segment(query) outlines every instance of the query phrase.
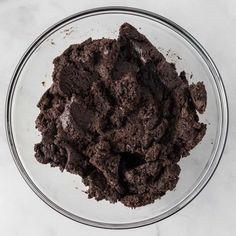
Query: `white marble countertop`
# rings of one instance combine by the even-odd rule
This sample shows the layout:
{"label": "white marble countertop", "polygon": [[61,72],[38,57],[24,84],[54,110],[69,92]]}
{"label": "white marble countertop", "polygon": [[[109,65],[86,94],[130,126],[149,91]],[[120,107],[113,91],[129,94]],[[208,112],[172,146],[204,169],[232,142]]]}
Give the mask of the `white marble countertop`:
{"label": "white marble countertop", "polygon": [[[0,0],[0,123],[0,236],[8,236],[23,235],[46,236],[79,235],[84,236],[97,234],[104,235],[141,235],[145,234],[167,236],[173,235],[190,236],[219,236],[224,235],[231,236],[235,235],[236,203],[236,147],[234,143],[236,139],[236,81],[235,77],[236,49],[236,0],[177,0],[148,0],[144,1],[136,0],[99,1],[85,0],[75,0],[71,1],[55,0],[42,1],[36,0]],[[20,175],[11,157],[7,144],[4,127],[4,104],[7,87],[16,64],[27,47],[41,32],[52,24],[65,17],[76,12],[90,8],[109,5],[123,5],[137,7],[158,13],[174,21],[183,27],[199,40],[213,58],[222,76],[228,94],[230,113],[230,127],[227,145],[221,162],[215,174],[207,186],[193,202],[173,216],[155,225],[127,231],[115,231],[98,229],[82,225],[66,218],[54,211],[41,201],[29,188]]]}

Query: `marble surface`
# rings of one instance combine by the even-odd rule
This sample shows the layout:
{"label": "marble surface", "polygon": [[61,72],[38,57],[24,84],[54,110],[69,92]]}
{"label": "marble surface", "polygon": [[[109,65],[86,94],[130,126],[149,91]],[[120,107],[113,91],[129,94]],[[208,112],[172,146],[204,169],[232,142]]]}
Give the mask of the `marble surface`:
{"label": "marble surface", "polygon": [[[235,77],[236,45],[235,41],[236,33],[236,0],[230,0],[177,0],[148,0],[144,1],[136,0],[103,1],[81,0],[66,1],[58,0],[39,1],[35,0],[0,0],[0,112],[0,236],[29,235],[40,236],[71,235],[75,234],[83,236],[94,235],[141,235],[145,234],[167,236],[171,235],[192,236],[198,235],[207,236],[235,235],[236,203],[236,148],[234,144],[236,139],[236,81]],[[228,94],[230,113],[230,127],[227,145],[221,162],[215,174],[208,185],[192,203],[173,216],[155,225],[127,231],[115,231],[98,229],[82,225],[66,218],[55,212],[42,202],[29,188],[20,175],[11,157],[6,140],[4,126],[4,105],[7,88],[14,69],[21,56],[27,47],[41,32],[52,24],[65,17],[76,12],[90,8],[110,5],[122,5],[131,6],[153,11],[169,18],[183,27],[199,40],[213,58],[222,76]]]}

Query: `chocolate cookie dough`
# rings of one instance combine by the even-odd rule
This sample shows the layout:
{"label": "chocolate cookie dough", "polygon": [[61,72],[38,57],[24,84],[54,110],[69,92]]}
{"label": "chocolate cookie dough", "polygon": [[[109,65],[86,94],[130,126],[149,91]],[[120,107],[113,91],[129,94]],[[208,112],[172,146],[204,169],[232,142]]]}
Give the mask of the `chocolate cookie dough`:
{"label": "chocolate cookie dough", "polygon": [[141,34],[132,26],[126,23],[120,27],[118,39],[102,39],[94,40],[90,38],[80,44],[71,45],[63,54],[54,60],[53,84],[44,94],[38,104],[40,112],[35,125],[42,135],[42,141],[35,145],[35,156],[38,161],[44,164],[50,163],[53,167],[57,166],[61,169],[81,176],[84,184],[88,187],[87,193],[89,198],[94,198],[98,200],[106,199],[113,203],[119,201],[126,206],[134,208],[148,204],[164,195],[167,191],[175,188],[178,181],[180,170],[178,163],[181,157],[187,157],[189,153],[202,139],[206,131],[206,125],[200,122],[197,111],[203,113],[206,107],[206,93],[204,83],[189,84],[183,71],[178,75],[174,64],[168,63],[163,55]]}

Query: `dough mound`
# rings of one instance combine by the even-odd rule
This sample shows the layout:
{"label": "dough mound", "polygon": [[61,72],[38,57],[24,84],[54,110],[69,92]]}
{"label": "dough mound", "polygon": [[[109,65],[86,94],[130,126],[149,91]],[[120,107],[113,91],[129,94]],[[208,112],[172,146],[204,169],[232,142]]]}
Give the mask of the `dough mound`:
{"label": "dough mound", "polygon": [[204,113],[206,106],[206,92],[204,84],[200,82],[189,85],[184,71],[178,75],[174,64],[168,63],[162,54],[141,34],[131,25],[125,23],[120,28],[118,39],[102,39],[94,40],[90,38],[80,44],[71,45],[62,55],[54,59],[53,83],[42,97],[38,104],[40,111],[36,121],[36,128],[42,133],[42,141],[35,145],[35,157],[41,163],[50,165],[81,176],[84,184],[88,187],[87,193],[89,198],[94,198],[98,200],[106,199],[113,203],[119,201],[126,206],[133,208],[143,206],[152,202],[164,195],[167,191],[175,188],[179,178],[180,170],[178,163],[181,157],[188,156],[190,151],[201,141],[206,131],[206,124],[200,123],[197,112]]}

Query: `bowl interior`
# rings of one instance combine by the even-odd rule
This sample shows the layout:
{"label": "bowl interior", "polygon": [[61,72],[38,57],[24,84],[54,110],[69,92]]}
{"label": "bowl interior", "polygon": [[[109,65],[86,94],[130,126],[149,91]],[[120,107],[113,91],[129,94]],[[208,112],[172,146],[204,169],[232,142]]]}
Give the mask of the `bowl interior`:
{"label": "bowl interior", "polygon": [[[214,76],[204,60],[194,46],[176,30],[170,27],[160,19],[156,19],[139,14],[133,14],[129,12],[112,11],[101,13],[93,13],[88,16],[78,16],[56,27],[35,45],[18,74],[18,80],[15,82],[10,116],[12,133],[17,154],[19,159],[25,172],[26,178],[31,179],[35,189],[47,203],[66,215],[78,221],[94,225],[120,227],[120,225],[137,226],[153,221],[159,220],[175,212],[195,196],[199,190],[199,183],[205,178],[218,150],[222,127],[222,107],[218,85],[215,81]],[[84,191],[86,190],[79,176],[60,172],[58,168],[52,168],[48,165],[39,164],[34,157],[34,144],[40,141],[41,137],[35,127],[35,120],[40,111],[36,106],[41,96],[52,83],[53,59],[60,54],[71,44],[79,43],[91,36],[94,39],[105,37],[110,38],[117,38],[119,26],[124,22],[128,22],[134,26],[142,33],[167,57],[168,61],[175,62],[178,72],[185,70],[190,83],[199,81],[203,81],[206,87],[208,98],[207,111],[199,117],[201,121],[207,124],[207,132],[201,143],[192,151],[190,156],[181,160],[180,164],[182,171],[175,191],[169,192],[162,198],[147,206],[135,209],[126,208],[121,203],[111,204],[106,201],[97,202],[93,199],[88,199]]]}

